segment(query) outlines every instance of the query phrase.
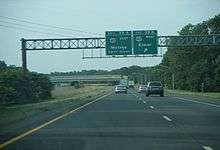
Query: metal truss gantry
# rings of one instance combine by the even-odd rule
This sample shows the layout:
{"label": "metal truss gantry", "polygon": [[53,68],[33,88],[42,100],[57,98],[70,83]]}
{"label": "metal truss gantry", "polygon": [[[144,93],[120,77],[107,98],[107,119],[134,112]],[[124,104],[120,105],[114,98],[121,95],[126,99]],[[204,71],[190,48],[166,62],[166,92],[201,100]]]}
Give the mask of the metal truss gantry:
{"label": "metal truss gantry", "polygon": [[[22,39],[22,49],[25,50],[48,50],[69,49],[92,49],[105,48],[105,38],[103,37],[100,37],[96,38],[72,38],[52,39]],[[220,44],[220,35],[196,35],[192,36],[158,36],[158,47],[170,47],[199,46],[219,46]]]}
{"label": "metal truss gantry", "polygon": [[22,39],[22,41],[24,45],[24,49],[27,50],[50,50],[67,49],[92,49],[105,48],[105,38],[64,38],[62,39]]}
{"label": "metal truss gantry", "polygon": [[158,36],[158,47],[187,47],[194,46],[192,47],[199,46],[220,46],[220,35],[218,34],[214,35],[191,35],[173,36]]}
{"label": "metal truss gantry", "polygon": [[[22,53],[22,66],[24,70],[27,70],[27,60],[26,52],[28,51],[45,50],[57,50],[78,49],[104,49],[105,47],[105,38],[103,37],[94,37],[90,38],[73,38],[51,39],[21,39]],[[158,47],[181,47],[202,46],[220,46],[220,34],[216,34],[214,35],[196,35],[174,36],[158,36]],[[103,57],[106,58],[121,58],[121,56],[110,56],[108,57]],[[136,55],[137,56],[130,56],[133,57],[148,57],[147,55],[140,56]],[[158,55],[153,55],[149,57],[158,57],[156,56]],[[93,57],[96,58],[102,58],[100,57]]]}

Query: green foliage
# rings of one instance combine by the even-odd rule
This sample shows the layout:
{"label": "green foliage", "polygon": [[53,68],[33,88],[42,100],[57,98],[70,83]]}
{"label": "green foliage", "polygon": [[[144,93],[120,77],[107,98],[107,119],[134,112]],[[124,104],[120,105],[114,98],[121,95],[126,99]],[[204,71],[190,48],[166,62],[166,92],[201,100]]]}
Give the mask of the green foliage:
{"label": "green foliage", "polygon": [[115,69],[110,71],[102,70],[84,70],[80,71],[64,72],[52,72],[51,75],[62,75],[66,76],[71,75],[105,75],[109,74],[116,75],[131,75],[131,74],[136,72],[139,73],[144,73],[144,71],[142,67],[138,66],[131,66],[129,67],[123,67],[119,69]]}
{"label": "green foliage", "polygon": [[111,69],[110,74],[114,74],[123,75],[129,76],[136,73],[140,74],[145,72],[143,68],[139,66],[132,66],[128,67],[123,67],[119,69],[112,70]]}
{"label": "green foliage", "polygon": [[77,81],[72,81],[70,85],[73,86],[77,85],[78,84],[80,83]]}
{"label": "green foliage", "polygon": [[109,73],[109,71],[103,70],[83,70],[81,71],[64,72],[52,72],[51,75],[62,75],[66,76],[71,75],[104,75]]}
{"label": "green foliage", "polygon": [[[171,87],[171,74],[174,74],[175,78],[175,86],[177,89],[195,91],[201,91],[201,86],[203,82],[205,86],[205,91],[220,91],[220,84],[219,80],[220,76],[219,69],[220,63],[220,47],[206,47],[199,47],[177,48],[169,48],[164,57],[160,66],[165,66],[168,68],[164,69],[164,80],[169,87]],[[211,19],[203,22],[196,25],[189,24],[182,28],[178,33],[181,35],[199,35],[216,34],[220,34],[220,14]]]}
{"label": "green foliage", "polygon": [[72,81],[70,85],[76,87],[74,88],[79,88],[84,87],[84,85],[78,81]]}
{"label": "green foliage", "polygon": [[4,61],[0,61],[0,71],[2,71],[6,69],[7,67],[6,63]]}
{"label": "green foliage", "polygon": [[51,93],[50,93],[53,87],[53,86],[48,77],[45,75],[32,72],[27,72],[25,75],[22,70],[23,69],[13,66],[7,66],[7,64],[5,69],[0,71],[0,101],[2,104],[7,103],[23,103],[34,102],[45,99],[51,98]]}

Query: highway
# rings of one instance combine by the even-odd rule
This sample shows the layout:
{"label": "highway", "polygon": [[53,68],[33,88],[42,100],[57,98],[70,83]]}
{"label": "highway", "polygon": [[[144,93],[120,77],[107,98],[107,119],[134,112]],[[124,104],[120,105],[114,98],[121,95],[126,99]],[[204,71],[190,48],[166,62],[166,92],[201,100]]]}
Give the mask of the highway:
{"label": "highway", "polygon": [[12,150],[16,149],[17,150],[68,150],[130,150],[159,150],[182,150],[215,150],[220,149],[220,106],[216,105],[206,105],[206,103],[199,103],[169,96],[162,97],[156,96],[145,97],[144,94],[139,94],[133,90],[129,90],[128,94],[117,94],[113,93],[70,114],[12,143],[6,146],[5,149]]}

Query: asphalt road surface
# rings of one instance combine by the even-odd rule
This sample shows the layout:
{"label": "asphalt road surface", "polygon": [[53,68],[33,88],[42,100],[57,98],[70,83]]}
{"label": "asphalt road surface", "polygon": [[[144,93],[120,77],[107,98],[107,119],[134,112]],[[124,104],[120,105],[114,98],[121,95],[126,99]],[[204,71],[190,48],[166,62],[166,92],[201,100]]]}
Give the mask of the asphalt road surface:
{"label": "asphalt road surface", "polygon": [[112,94],[81,109],[23,138],[5,147],[5,149],[16,150],[49,150],[65,150],[69,149],[74,150],[149,150],[157,149],[166,150],[181,150],[179,149],[188,150],[216,150],[220,149],[220,106],[207,105],[204,103],[198,103],[167,96],[163,97],[155,96],[145,97],[144,94],[139,94],[134,91],[129,91],[128,94]]}

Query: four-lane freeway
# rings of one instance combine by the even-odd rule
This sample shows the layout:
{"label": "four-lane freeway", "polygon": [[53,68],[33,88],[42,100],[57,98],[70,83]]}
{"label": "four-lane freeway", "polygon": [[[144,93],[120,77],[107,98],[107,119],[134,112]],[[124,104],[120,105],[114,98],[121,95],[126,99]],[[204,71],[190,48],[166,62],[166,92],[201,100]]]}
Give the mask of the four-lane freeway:
{"label": "four-lane freeway", "polygon": [[133,90],[129,90],[127,94],[116,94],[112,93],[92,103],[49,124],[38,130],[34,131],[4,147],[4,149],[13,150],[11,149],[24,150],[42,150],[46,149],[57,150],[63,150],[67,149],[76,150],[148,150],[159,149],[168,150],[172,149],[197,150],[215,150],[220,149],[220,105],[206,105],[209,103],[202,103],[184,99],[168,96],[163,97],[155,96],[145,97],[144,94],[139,94]]}

